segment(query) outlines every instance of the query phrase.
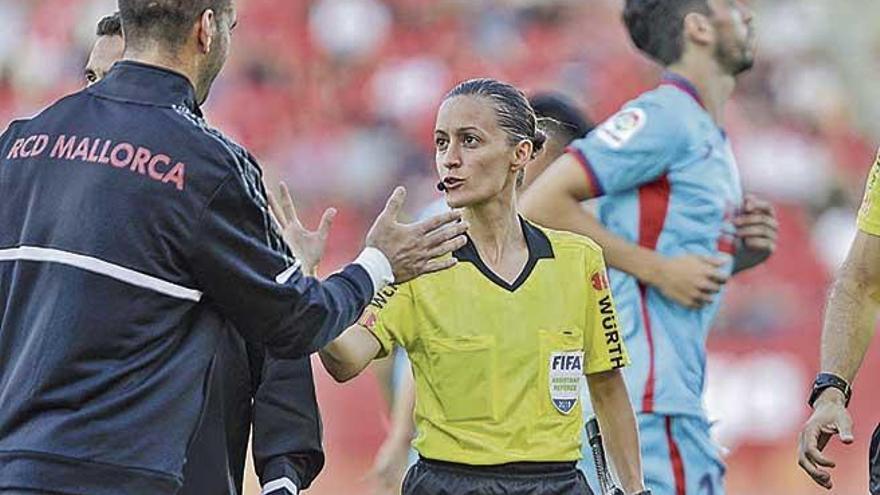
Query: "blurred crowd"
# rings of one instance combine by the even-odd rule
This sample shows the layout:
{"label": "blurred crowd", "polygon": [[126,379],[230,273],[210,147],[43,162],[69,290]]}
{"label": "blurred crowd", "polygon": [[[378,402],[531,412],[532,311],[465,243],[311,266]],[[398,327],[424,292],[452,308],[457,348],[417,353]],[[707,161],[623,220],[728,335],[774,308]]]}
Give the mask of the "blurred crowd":
{"label": "blurred crowd", "polygon": [[[432,199],[433,164],[431,138],[434,111],[441,96],[458,80],[486,75],[510,81],[530,92],[552,90],[572,96],[596,120],[604,119],[622,103],[655,83],[659,70],[632,49],[620,21],[621,0],[241,0],[233,56],[206,106],[208,119],[252,150],[261,160],[270,180],[287,180],[309,218],[325,206],[337,206],[341,212],[326,269],[334,267],[355,251],[365,223],[394,184],[409,185],[411,213]],[[802,313],[792,300],[820,300],[827,275],[839,262],[853,233],[852,212],[857,205],[874,144],[867,138],[869,105],[861,105],[857,87],[843,84],[844,75],[867,71],[858,57],[871,61],[871,40],[836,41],[853,33],[835,33],[829,19],[846,15],[836,1],[755,0],[760,38],[758,65],[742,82],[727,116],[726,129],[732,135],[746,189],[777,202],[783,222],[783,255],[756,278],[764,298],[745,297],[734,289],[720,324],[723,329],[763,333],[797,325]],[[91,42],[96,19],[115,8],[114,0],[0,0],[0,122],[32,113],[82,83],[81,68]],[[852,45],[845,58],[840,56],[841,44]],[[850,6],[856,15],[865,11]]]}
{"label": "blurred crowd", "polygon": [[[445,91],[466,77],[489,76],[514,83],[528,92],[559,91],[576,100],[594,120],[603,120],[624,102],[656,84],[660,71],[633,49],[620,22],[621,0],[238,0],[239,21],[230,62],[218,80],[205,110],[208,120],[250,149],[262,162],[269,183],[287,180],[306,219],[313,222],[328,205],[340,209],[324,270],[331,270],[359,251],[365,228],[395,184],[408,185],[410,215],[436,198],[431,133],[435,108]],[[830,276],[841,260],[854,233],[854,216],[877,142],[870,133],[880,131],[880,108],[871,96],[879,67],[880,37],[869,20],[880,8],[874,0],[751,0],[757,14],[759,49],[756,69],[742,78],[724,125],[732,138],[746,190],[774,201],[782,224],[779,252],[769,263],[732,284],[717,327],[720,338],[772,339],[807,336],[810,348],[816,349],[821,309]],[[115,10],[115,0],[0,0],[0,123],[30,114],[83,84],[82,69],[99,17]]]}

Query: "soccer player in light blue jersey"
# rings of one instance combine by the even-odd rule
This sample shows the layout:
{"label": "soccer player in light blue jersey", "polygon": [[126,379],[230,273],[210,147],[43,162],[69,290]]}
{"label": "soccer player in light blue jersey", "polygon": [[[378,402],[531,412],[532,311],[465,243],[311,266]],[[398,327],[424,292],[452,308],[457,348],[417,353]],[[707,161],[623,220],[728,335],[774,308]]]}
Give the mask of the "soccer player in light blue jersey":
{"label": "soccer player in light blue jersey", "polygon": [[[736,76],[752,67],[755,45],[751,10],[738,0],[627,0],[623,18],[636,47],[667,69],[660,86],[634,99],[583,139],[577,140],[525,193],[520,206],[527,217],[545,226],[585,234],[601,244],[612,270],[610,277],[633,366],[625,372],[632,401],[638,412],[646,485],[657,495],[722,495],[725,466],[710,437],[710,427],[703,405],[707,335],[718,308],[723,287],[729,276],[765,261],[775,248],[777,224],[770,204],[744,194],[729,140],[721,126],[723,108],[734,89]],[[581,201],[600,196],[597,219],[581,207]],[[595,486],[595,475],[585,466]]]}

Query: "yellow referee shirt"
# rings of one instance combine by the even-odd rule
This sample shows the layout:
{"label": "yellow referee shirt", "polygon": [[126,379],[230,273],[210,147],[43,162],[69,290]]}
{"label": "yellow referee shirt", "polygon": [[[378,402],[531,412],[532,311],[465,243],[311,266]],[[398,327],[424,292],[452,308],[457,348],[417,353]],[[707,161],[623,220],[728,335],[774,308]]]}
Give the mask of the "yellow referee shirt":
{"label": "yellow referee shirt", "polygon": [[871,169],[867,182],[863,201],[858,216],[858,228],[865,232],[876,236],[880,236],[880,151]]}
{"label": "yellow referee shirt", "polygon": [[583,375],[624,367],[628,362],[607,280],[601,249],[586,237],[538,228],[521,219],[530,257],[518,279],[511,285],[496,275],[482,262],[472,242],[452,254],[460,261],[451,269],[385,289],[367,309],[359,322],[374,334],[383,347],[379,357],[387,355],[396,343],[407,350],[414,370],[417,396],[415,417],[418,435],[413,445],[425,458],[476,465],[488,465],[519,461],[571,461],[580,458],[582,416],[579,392]]}

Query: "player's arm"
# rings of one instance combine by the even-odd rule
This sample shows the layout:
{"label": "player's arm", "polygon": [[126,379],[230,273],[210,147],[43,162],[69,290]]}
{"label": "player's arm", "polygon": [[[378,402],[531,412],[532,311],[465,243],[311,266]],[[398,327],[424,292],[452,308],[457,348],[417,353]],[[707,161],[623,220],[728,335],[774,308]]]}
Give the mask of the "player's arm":
{"label": "player's arm", "polygon": [[[821,370],[836,375],[851,384],[861,364],[875,332],[877,311],[880,293],[880,238],[859,230],[848,255],[834,282],[826,311],[821,342]],[[800,435],[799,464],[818,484],[830,489],[832,485],[830,472],[826,469],[834,467],[834,463],[823,454],[822,450],[832,435],[838,434],[844,443],[853,443],[852,420],[846,409],[846,401],[842,392],[835,388],[825,388],[814,404],[814,411]]]}
{"label": "player's arm", "polygon": [[588,178],[581,163],[574,153],[566,153],[557,160],[527,188],[519,202],[522,213],[528,218],[541,225],[555,229],[573,232],[589,237],[603,247],[608,265],[622,270],[647,283],[654,285],[663,258],[655,252],[628,241],[606,229],[595,216],[583,208],[581,203],[598,195]]}
{"label": "player's arm", "polygon": [[711,302],[713,297],[727,281],[727,277],[718,271],[724,261],[706,257],[688,256],[668,258],[619,236],[604,227],[595,216],[584,209],[580,202],[595,197],[596,193],[583,164],[571,151],[559,158],[527,188],[520,202],[521,210],[526,217],[541,225],[560,230],[570,231],[589,237],[603,247],[608,265],[632,275],[645,284],[657,287],[668,297],[687,307],[698,307]]}
{"label": "player's arm", "polygon": [[645,490],[641,461],[640,445],[635,414],[631,404],[622,372],[618,369],[586,375],[592,403],[604,437],[607,451],[624,490],[627,493],[637,493]]}

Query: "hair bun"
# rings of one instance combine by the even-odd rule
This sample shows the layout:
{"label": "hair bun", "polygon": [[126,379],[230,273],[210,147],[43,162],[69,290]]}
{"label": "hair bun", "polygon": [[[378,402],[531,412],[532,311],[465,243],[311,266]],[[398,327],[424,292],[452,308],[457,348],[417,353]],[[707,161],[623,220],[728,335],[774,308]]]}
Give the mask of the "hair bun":
{"label": "hair bun", "polygon": [[532,140],[533,144],[533,153],[536,155],[542,151],[547,140],[547,135],[544,131],[540,129],[536,129],[535,135]]}

